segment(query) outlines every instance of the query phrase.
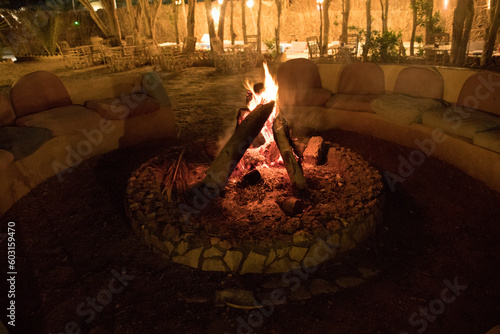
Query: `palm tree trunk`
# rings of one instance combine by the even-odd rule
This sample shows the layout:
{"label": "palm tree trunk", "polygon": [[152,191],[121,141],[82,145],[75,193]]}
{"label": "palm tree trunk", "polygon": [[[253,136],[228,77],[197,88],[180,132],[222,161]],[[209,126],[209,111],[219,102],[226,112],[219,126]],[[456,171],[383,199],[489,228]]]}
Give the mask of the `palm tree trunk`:
{"label": "palm tree trunk", "polygon": [[363,61],[368,61],[368,52],[370,47],[371,41],[372,24],[370,23],[372,22],[371,17],[371,0],[366,0],[366,13],[367,27],[366,31],[365,44],[363,48],[363,53],[362,55]]}
{"label": "palm tree trunk", "polygon": [[490,22],[486,30],[485,43],[483,49],[481,60],[481,66],[489,65],[492,61],[492,56],[494,49],[497,35],[500,25],[500,0],[491,0],[490,9]]}
{"label": "palm tree trunk", "polygon": [[451,65],[460,66],[464,64],[466,51],[474,14],[474,0],[469,0],[465,1],[459,1],[454,12],[452,42],[450,59]]}
{"label": "palm tree trunk", "polygon": [[180,40],[178,26],[178,5],[177,5],[175,0],[172,2],[173,10],[173,14],[174,28],[176,44],[180,45]]}
{"label": "palm tree trunk", "polygon": [[257,52],[261,53],[261,18],[262,4],[262,0],[259,0],[258,8],[257,27]]}
{"label": "palm tree trunk", "polygon": [[190,37],[194,37],[195,21],[195,12],[196,0],[188,0],[188,9],[187,28],[187,36]]}
{"label": "palm tree trunk", "polygon": [[426,0],[425,9],[425,13],[426,19],[425,28],[426,38],[425,36],[426,41],[425,44],[433,44],[431,39],[433,32],[433,23],[432,19],[433,15],[433,0]]}
{"label": "palm tree trunk", "polygon": [[224,40],[224,38],[225,14],[228,1],[229,0],[223,0],[220,11],[220,16],[218,28],[218,36],[222,43]]}
{"label": "palm tree trunk", "polygon": [[350,11],[350,0],[342,0],[342,33],[341,40],[343,43],[347,43],[348,28],[348,24]]}
{"label": "palm tree trunk", "polygon": [[[388,31],[388,13],[389,5],[388,0],[380,0],[381,7],[382,11],[382,32],[384,32]],[[385,5],[384,3],[385,1]]]}
{"label": "palm tree trunk", "polygon": [[230,21],[230,25],[231,41],[231,45],[233,45],[235,44],[236,34],[234,30],[234,0],[230,0],[231,5],[230,8],[230,16],[231,14]]}
{"label": "palm tree trunk", "polygon": [[242,28],[243,38],[244,44],[247,44],[247,40],[246,17],[246,5],[245,0],[241,0],[241,6],[242,24]]}
{"label": "palm tree trunk", "polygon": [[328,50],[327,50],[329,42],[329,31],[330,27],[329,14],[329,7],[331,3],[332,0],[325,0],[323,4],[323,31],[324,29],[323,38],[323,44],[322,42],[323,50],[323,54],[326,54]]}
{"label": "palm tree trunk", "polygon": [[416,30],[418,22],[418,18],[416,4],[416,0],[410,0],[410,5],[412,9],[412,27],[410,43],[410,56],[414,56],[414,46],[416,34]]}

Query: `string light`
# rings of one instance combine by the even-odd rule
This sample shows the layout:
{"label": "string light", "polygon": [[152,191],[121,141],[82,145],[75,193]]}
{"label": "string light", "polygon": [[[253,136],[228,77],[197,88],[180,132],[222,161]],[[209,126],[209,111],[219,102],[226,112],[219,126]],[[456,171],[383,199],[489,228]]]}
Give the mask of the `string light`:
{"label": "string light", "polygon": [[252,8],[254,5],[254,1],[252,0],[247,0],[246,4],[248,8]]}

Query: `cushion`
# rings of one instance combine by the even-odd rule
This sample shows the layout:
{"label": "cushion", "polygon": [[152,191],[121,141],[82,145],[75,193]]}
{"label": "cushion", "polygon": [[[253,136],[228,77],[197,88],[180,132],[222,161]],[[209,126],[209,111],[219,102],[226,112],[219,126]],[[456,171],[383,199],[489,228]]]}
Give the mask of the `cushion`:
{"label": "cushion", "polygon": [[387,94],[389,95],[384,95],[372,101],[371,106],[375,113],[387,119],[402,125],[408,125],[412,123],[421,123],[423,112],[444,107],[443,103],[437,100],[425,98],[421,98],[413,97],[401,94]]}
{"label": "cushion", "polygon": [[335,94],[326,104],[327,108],[348,110],[355,111],[360,111],[373,112],[370,102],[380,95],[371,95],[349,94]]}
{"label": "cushion", "polygon": [[12,153],[8,151],[0,149],[0,172],[2,171],[13,162],[14,162],[15,159]]}
{"label": "cushion", "polygon": [[456,104],[463,106],[495,114],[500,116],[500,74],[487,71],[482,71],[474,74],[468,78],[462,87]]}
{"label": "cushion", "polygon": [[333,93],[329,89],[320,88],[318,89],[307,89],[303,90],[295,91],[295,96],[287,101],[297,106],[324,106],[330,99]]}
{"label": "cushion", "polygon": [[294,105],[295,101],[294,99],[299,91],[311,89],[321,89],[322,85],[318,67],[315,63],[310,60],[302,58],[298,58],[289,60],[280,65],[277,74],[277,80],[279,87],[278,94],[279,96],[278,101],[281,106],[288,105]]}
{"label": "cushion", "polygon": [[394,89],[394,93],[398,93],[416,97],[420,97],[432,99],[442,99],[444,92],[444,84],[442,76],[437,71],[427,67],[410,66],[402,70],[399,74],[396,81]]}
{"label": "cushion", "polygon": [[428,126],[436,128],[440,128],[452,134],[472,139],[476,133],[488,130],[500,126],[500,117],[496,117],[487,113],[458,106],[434,110],[430,110],[423,113],[422,119],[422,123]]}
{"label": "cushion", "polygon": [[48,140],[52,138],[50,130],[44,128],[30,127],[23,127],[8,126],[0,128],[0,150],[4,150],[10,152],[13,156],[15,160],[19,160],[33,153]]}
{"label": "cushion", "polygon": [[11,102],[17,118],[26,115],[59,107],[68,106],[72,104],[70,97],[65,87],[59,77],[54,73],[46,71],[37,71],[25,75],[14,82],[11,88],[10,93]]}
{"label": "cushion", "polygon": [[14,123],[15,118],[15,114],[10,103],[10,99],[6,96],[2,94],[0,94],[0,126],[11,125]]}
{"label": "cushion", "polygon": [[84,106],[95,111],[104,118],[113,120],[124,119],[131,117],[149,113],[159,109],[159,103],[154,99],[145,94],[130,94],[126,95],[123,95],[119,97],[100,100],[89,100],[85,102]]}
{"label": "cushion", "polygon": [[50,129],[53,135],[57,136],[80,133],[84,130],[99,128],[99,124],[102,119],[96,112],[82,106],[72,105],[71,106],[56,108],[34,114],[27,115],[17,119],[16,124],[20,126],[26,126],[41,127]]}
{"label": "cushion", "polygon": [[385,78],[383,70],[377,64],[371,63],[367,63],[353,62],[353,63],[346,64],[341,73],[339,81],[338,93],[357,94],[364,94],[379,95],[385,93]]}
{"label": "cushion", "polygon": [[473,142],[475,145],[483,147],[496,152],[500,153],[500,129],[496,129],[498,130],[494,130],[476,133],[473,137]]}

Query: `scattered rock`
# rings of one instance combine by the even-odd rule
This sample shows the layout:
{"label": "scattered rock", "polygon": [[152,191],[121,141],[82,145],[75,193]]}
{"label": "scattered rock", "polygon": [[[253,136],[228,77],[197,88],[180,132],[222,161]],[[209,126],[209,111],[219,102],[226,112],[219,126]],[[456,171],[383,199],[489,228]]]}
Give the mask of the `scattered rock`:
{"label": "scattered rock", "polygon": [[205,250],[204,254],[203,254],[205,258],[218,257],[222,256],[223,254],[223,252],[218,249],[217,248],[212,246],[212,247],[206,250]]}
{"label": "scattered rock", "polygon": [[290,295],[290,299],[295,300],[303,300],[311,298],[311,294],[305,286],[305,285],[301,284],[296,290],[290,292],[289,297]]}
{"label": "scattered rock", "polygon": [[343,288],[350,288],[358,286],[363,283],[364,283],[364,280],[358,277],[341,277],[337,279],[336,280],[336,284]]}
{"label": "scattered rock", "polygon": [[321,164],[325,162],[325,158],[328,148],[327,144],[322,137],[318,136],[313,136],[315,137],[311,137],[305,150],[304,151],[303,156],[304,162],[310,164],[317,165]]}
{"label": "scattered rock", "polygon": [[185,241],[183,240],[178,244],[177,248],[177,252],[179,255],[183,255],[188,249],[189,248],[189,244]]}
{"label": "scattered rock", "polygon": [[309,287],[310,290],[313,295],[326,294],[334,293],[338,291],[338,287],[334,285],[333,285],[327,281],[322,279],[316,278],[317,279],[313,279]]}
{"label": "scattered rock", "polygon": [[308,250],[308,248],[302,247],[297,247],[295,246],[290,250],[289,255],[291,259],[299,262],[302,261]]}

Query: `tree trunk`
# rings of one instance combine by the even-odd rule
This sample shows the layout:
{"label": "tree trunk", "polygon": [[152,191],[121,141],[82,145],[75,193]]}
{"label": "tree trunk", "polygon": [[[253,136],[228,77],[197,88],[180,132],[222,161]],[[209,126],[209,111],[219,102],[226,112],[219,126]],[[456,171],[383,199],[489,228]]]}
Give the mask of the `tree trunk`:
{"label": "tree trunk", "polygon": [[118,18],[114,4],[114,0],[101,0],[101,3],[106,13],[108,20],[108,26],[110,30],[111,36],[116,39],[119,44],[121,44],[121,33],[120,26],[118,22]]}
{"label": "tree trunk", "polygon": [[262,0],[259,0],[258,7],[257,27],[257,52],[261,53],[261,20],[262,4]]}
{"label": "tree trunk", "polygon": [[156,0],[154,7],[154,11],[151,20],[151,31],[152,39],[155,40],[156,40],[156,24],[159,12],[160,7],[162,3],[162,0]]}
{"label": "tree trunk", "polygon": [[[212,51],[215,49],[212,45],[212,41],[216,36],[214,21],[212,14],[212,9],[211,0],[204,0],[205,4],[208,28],[210,38],[210,42]],[[223,46],[223,41],[221,41],[221,45]]]}
{"label": "tree trunk", "polygon": [[134,38],[136,38],[138,37],[138,33],[135,21],[134,8],[132,4],[132,0],[126,0],[126,10],[128,18],[129,18],[130,24],[131,27],[133,32]]}
{"label": "tree trunk", "polygon": [[241,0],[241,7],[242,25],[242,31],[244,44],[247,44],[247,38],[246,19],[246,4],[245,0]]}
{"label": "tree trunk", "polygon": [[457,6],[454,12],[453,25],[452,41],[450,59],[451,65],[460,66],[464,64],[465,60],[466,51],[474,14],[474,0],[467,0],[465,1],[458,1]]}
{"label": "tree trunk", "polygon": [[366,14],[367,26],[366,31],[365,44],[363,48],[363,53],[362,55],[363,61],[368,61],[368,54],[371,42],[372,23],[371,16],[371,0],[366,0]]}
{"label": "tree trunk", "polygon": [[151,18],[149,0],[142,0],[138,1],[138,3],[142,7],[142,11],[145,23],[145,28],[146,30],[142,37],[150,38],[152,37],[151,24]]}
{"label": "tree trunk", "polygon": [[234,30],[234,0],[230,0],[231,4],[230,9],[230,27],[231,41],[231,45],[235,45],[236,34]]}
{"label": "tree trunk", "polygon": [[500,0],[491,0],[490,9],[490,21],[488,27],[486,28],[485,43],[483,49],[481,60],[481,66],[485,66],[489,65],[492,61],[492,56],[495,47],[497,34],[500,26]]}
{"label": "tree trunk", "polygon": [[[381,14],[382,22],[382,33],[388,31],[388,16],[389,4],[389,0],[380,0],[381,7],[382,11],[381,9],[382,16]],[[384,3],[385,1],[385,5]]]}
{"label": "tree trunk", "polygon": [[323,4],[323,31],[324,29],[323,36],[323,41],[322,46],[323,44],[323,51],[322,49],[323,54],[327,54],[328,50],[329,38],[329,31],[330,27],[329,14],[329,8],[332,0],[325,0]]}
{"label": "tree trunk", "polygon": [[426,0],[425,7],[425,17],[426,15],[425,24],[425,35],[426,33],[425,40],[425,44],[433,44],[432,42],[433,28],[433,19],[432,21],[433,13],[433,0]]}
{"label": "tree trunk", "polygon": [[222,43],[224,40],[224,36],[225,18],[225,14],[228,1],[229,0],[223,0],[220,11],[220,15],[218,29],[218,36]]}
{"label": "tree trunk", "polygon": [[410,0],[413,15],[412,16],[412,27],[410,43],[410,56],[414,56],[414,46],[416,34],[416,30],[418,22],[418,17],[417,13],[416,0]]}
{"label": "tree trunk", "polygon": [[196,0],[188,0],[188,8],[187,27],[187,36],[190,37],[194,37],[195,23],[195,12]]}
{"label": "tree trunk", "polygon": [[242,122],[237,128],[231,137],[211,164],[202,183],[206,191],[216,190],[221,190],[227,183],[230,176],[248,148],[259,134],[273,110],[275,103],[273,101],[267,104],[262,105],[251,112]]}
{"label": "tree trunk", "polygon": [[276,49],[276,53],[278,57],[281,54],[280,41],[280,39],[281,21],[282,11],[282,0],[275,0],[277,7],[277,28],[275,29]]}
{"label": "tree trunk", "polygon": [[178,26],[178,8],[179,6],[177,5],[175,0],[173,2],[172,0],[173,12],[174,29],[176,44],[178,45],[180,44],[180,40]]}
{"label": "tree trunk", "polygon": [[91,17],[96,24],[103,33],[105,38],[109,38],[112,34],[110,30],[103,21],[102,21],[93,8],[89,0],[79,0],[79,1],[89,12]]}
{"label": "tree trunk", "polygon": [[347,43],[348,27],[349,18],[350,10],[350,0],[342,0],[342,33],[341,40],[343,43]]}

